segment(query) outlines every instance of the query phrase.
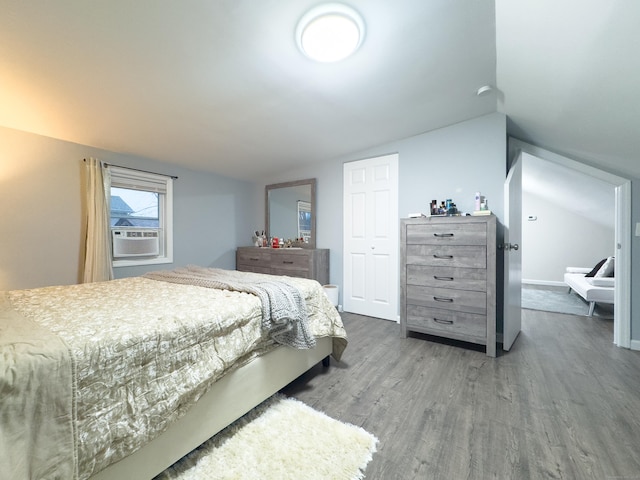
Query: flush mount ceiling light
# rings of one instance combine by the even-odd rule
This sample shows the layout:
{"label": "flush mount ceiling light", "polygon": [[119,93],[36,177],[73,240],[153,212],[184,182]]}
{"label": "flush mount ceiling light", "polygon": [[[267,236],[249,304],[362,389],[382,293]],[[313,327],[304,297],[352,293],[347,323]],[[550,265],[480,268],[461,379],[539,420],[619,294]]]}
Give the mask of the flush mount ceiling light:
{"label": "flush mount ceiling light", "polygon": [[335,62],[345,59],[356,51],[363,41],[364,35],[364,23],[360,15],[353,9],[345,5],[332,3],[321,5],[311,10],[301,18],[296,30],[296,39],[299,47],[304,54],[314,60],[321,62]]}

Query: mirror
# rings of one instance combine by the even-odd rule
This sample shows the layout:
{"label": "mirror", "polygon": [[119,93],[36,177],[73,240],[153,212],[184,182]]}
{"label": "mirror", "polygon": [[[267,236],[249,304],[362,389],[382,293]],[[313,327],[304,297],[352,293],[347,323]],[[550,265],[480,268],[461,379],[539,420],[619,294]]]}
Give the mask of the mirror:
{"label": "mirror", "polygon": [[266,237],[278,236],[277,237],[286,239],[304,238],[305,242],[301,246],[308,248],[315,248],[316,241],[315,228],[315,195],[316,179],[308,179],[304,180],[268,185],[265,187],[266,225]]}

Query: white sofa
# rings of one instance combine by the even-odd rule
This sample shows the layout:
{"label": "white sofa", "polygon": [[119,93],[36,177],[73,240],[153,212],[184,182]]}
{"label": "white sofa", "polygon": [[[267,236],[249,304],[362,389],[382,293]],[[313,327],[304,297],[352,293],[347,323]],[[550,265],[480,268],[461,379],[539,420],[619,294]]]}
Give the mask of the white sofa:
{"label": "white sofa", "polygon": [[574,291],[582,297],[585,301],[589,302],[589,316],[593,315],[596,303],[603,303],[614,304],[615,282],[615,277],[586,277],[585,275],[591,271],[591,268],[573,267],[567,267],[564,277],[564,281],[569,287],[569,292]]}

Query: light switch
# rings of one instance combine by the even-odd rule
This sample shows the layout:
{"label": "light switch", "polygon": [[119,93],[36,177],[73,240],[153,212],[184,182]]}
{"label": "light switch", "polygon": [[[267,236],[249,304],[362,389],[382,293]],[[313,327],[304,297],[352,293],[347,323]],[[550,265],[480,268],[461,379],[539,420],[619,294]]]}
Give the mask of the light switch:
{"label": "light switch", "polygon": [[636,225],[635,236],[640,236],[640,222],[637,222]]}

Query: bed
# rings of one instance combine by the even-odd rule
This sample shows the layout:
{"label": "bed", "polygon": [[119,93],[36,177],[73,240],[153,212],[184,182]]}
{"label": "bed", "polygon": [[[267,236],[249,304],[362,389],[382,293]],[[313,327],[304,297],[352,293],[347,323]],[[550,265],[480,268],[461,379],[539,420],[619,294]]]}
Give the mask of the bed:
{"label": "bed", "polygon": [[[97,283],[4,292],[0,296],[0,410],[0,462],[13,478],[150,479],[330,354],[339,360],[348,341],[339,315],[317,282],[311,280],[195,267],[200,277],[214,275],[214,285],[194,285],[181,280],[144,276]],[[264,304],[258,295],[245,291],[275,280],[300,293],[308,316],[306,326],[312,337],[311,349],[281,345],[279,339],[265,329]],[[222,279],[230,288],[214,288]]]}

